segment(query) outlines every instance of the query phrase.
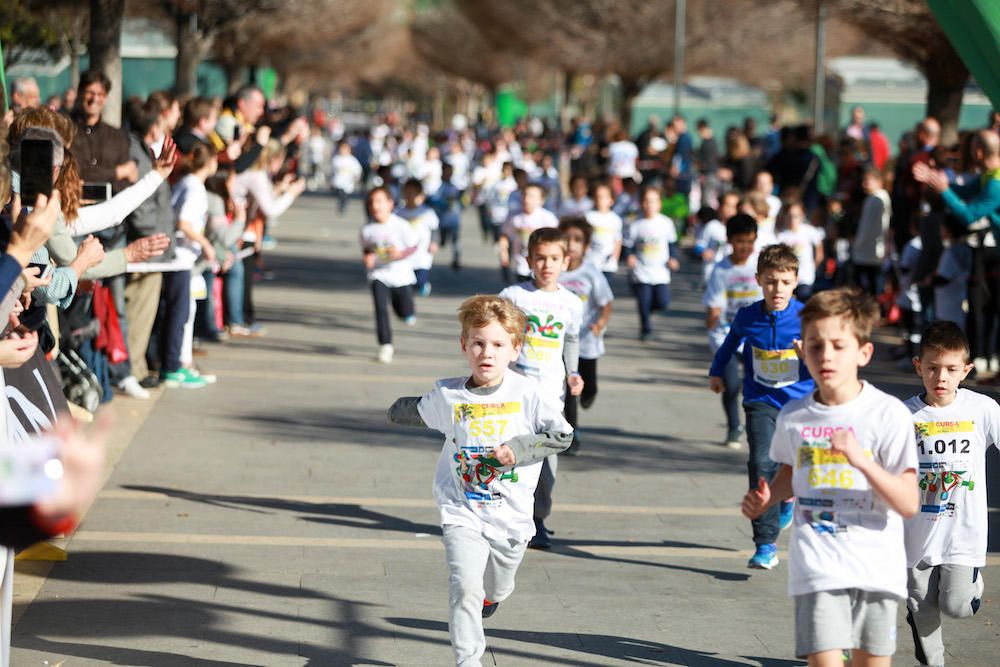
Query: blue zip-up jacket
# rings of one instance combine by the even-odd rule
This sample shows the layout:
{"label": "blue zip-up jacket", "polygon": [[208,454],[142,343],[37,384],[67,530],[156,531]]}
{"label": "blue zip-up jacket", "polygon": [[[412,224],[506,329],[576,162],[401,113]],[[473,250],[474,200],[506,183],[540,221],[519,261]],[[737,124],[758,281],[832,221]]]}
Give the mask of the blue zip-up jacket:
{"label": "blue zip-up jacket", "polygon": [[723,377],[725,366],[742,342],[744,367],[743,402],[764,402],[779,409],[791,400],[803,397],[814,390],[814,383],[804,363],[799,360],[794,350],[794,340],[802,338],[799,314],[803,307],[803,303],[793,299],[786,309],[774,312],[765,312],[763,300],[740,309],[733,320],[728,335],[715,355],[709,374],[714,377]]}

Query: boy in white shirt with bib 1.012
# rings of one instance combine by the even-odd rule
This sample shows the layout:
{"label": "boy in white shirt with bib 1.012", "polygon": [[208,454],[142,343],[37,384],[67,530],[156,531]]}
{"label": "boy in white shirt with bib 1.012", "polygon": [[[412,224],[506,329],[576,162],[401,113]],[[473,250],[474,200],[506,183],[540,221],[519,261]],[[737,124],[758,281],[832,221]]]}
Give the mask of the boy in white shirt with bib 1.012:
{"label": "boy in white shirt with bib 1.012", "polygon": [[[567,238],[559,228],[546,228],[533,231],[527,242],[529,259],[534,279],[505,288],[499,295],[508,298],[527,315],[526,341],[513,365],[515,370],[537,380],[543,398],[562,409],[565,388],[576,397],[582,392],[585,383],[579,372],[579,338],[584,309],[580,298],[559,284],[560,277],[569,265]],[[551,546],[544,520],[551,514],[552,496],[556,478],[557,457],[553,454],[544,460],[535,494],[534,517],[537,532],[529,544],[530,548],[547,549]]]}
{"label": "boy in white shirt with bib 1.012", "polygon": [[988,533],[988,516],[985,461],[987,449],[1000,443],[1000,405],[992,398],[958,387],[972,369],[968,342],[962,330],[951,321],[935,321],[923,333],[914,365],[926,391],[905,402],[912,413],[919,463],[917,479],[920,497],[920,512],[905,522],[908,581],[907,620],[912,632],[916,657],[921,665],[943,666],[945,654],[941,624],[941,612],[953,618],[969,618],[980,609],[984,586],[981,568],[985,565]]}
{"label": "boy in white shirt with bib 1.012", "polygon": [[810,667],[841,667],[845,650],[850,651],[853,667],[889,667],[895,649],[897,604],[907,592],[903,520],[918,512],[916,447],[908,410],[899,400],[858,379],[859,368],[869,363],[874,349],[869,337],[880,312],[874,300],[858,290],[836,289],[815,294],[801,312],[802,334],[801,351],[817,390],[786,404],[778,416],[769,456],[781,465],[770,486],[764,478],[743,499],[743,514],[753,518],[778,501],[795,495],[794,529],[790,540],[789,593],[794,598],[796,656],[807,659]]}
{"label": "boy in white shirt with bib 1.012", "polygon": [[464,301],[458,312],[462,327],[460,345],[471,369],[471,375],[437,381],[433,390],[422,397],[399,398],[388,411],[389,419],[396,423],[433,428],[446,436],[438,462],[433,487],[440,514],[449,578],[449,633],[457,667],[479,667],[486,648],[482,619],[492,616],[500,603],[513,592],[515,574],[535,529],[532,519],[535,488],[545,457],[569,447],[573,432],[557,407],[541,395],[539,383],[507,368],[524,346],[526,316],[507,298],[481,294]]}

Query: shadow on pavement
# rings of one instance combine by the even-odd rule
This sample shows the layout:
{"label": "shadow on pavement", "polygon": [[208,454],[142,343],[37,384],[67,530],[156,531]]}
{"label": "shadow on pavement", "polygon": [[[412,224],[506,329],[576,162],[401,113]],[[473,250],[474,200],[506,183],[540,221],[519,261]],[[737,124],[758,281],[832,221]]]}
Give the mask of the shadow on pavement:
{"label": "shadow on pavement", "polygon": [[[746,663],[719,657],[711,652],[684,648],[672,645],[611,635],[578,633],[536,632],[486,628],[487,639],[504,639],[572,650],[598,658],[607,658],[651,664],[676,664],[691,667],[746,667]],[[571,660],[538,655],[529,651],[516,651],[503,647],[491,646],[489,650],[498,655],[507,655],[539,660],[539,664],[561,664],[586,666],[607,664],[602,662],[586,662],[583,657]],[[389,623],[402,627],[448,633],[448,627],[444,622],[410,618],[386,618]]]}

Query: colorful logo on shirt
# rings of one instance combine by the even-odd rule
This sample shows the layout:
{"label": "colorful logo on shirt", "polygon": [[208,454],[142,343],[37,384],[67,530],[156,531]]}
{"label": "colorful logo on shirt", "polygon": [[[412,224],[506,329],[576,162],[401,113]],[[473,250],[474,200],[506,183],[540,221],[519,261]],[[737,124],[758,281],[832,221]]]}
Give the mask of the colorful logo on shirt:
{"label": "colorful logo on shirt", "polygon": [[921,494],[921,512],[935,519],[941,516],[954,517],[956,512],[958,496],[965,489],[971,492],[975,487],[975,482],[971,478],[971,472],[965,469],[967,461],[956,464],[951,462],[931,461],[919,463],[918,484]]}
{"label": "colorful logo on shirt", "polygon": [[453,454],[453,460],[458,464],[455,469],[457,473],[466,484],[481,491],[487,491],[492,483],[496,481],[509,481],[517,484],[519,477],[516,471],[503,472],[501,463],[496,459],[482,455],[470,455],[466,450]]}
{"label": "colorful logo on shirt", "polygon": [[556,339],[560,338],[560,331],[564,328],[564,324],[560,322],[554,321],[554,316],[550,313],[543,324],[538,316],[534,315],[529,315],[527,319],[526,331],[529,335],[536,334],[545,338]]}
{"label": "colorful logo on shirt", "polygon": [[455,404],[453,410],[454,423],[462,423],[466,421],[497,416],[516,414],[521,411],[521,402],[490,403],[463,403]]}

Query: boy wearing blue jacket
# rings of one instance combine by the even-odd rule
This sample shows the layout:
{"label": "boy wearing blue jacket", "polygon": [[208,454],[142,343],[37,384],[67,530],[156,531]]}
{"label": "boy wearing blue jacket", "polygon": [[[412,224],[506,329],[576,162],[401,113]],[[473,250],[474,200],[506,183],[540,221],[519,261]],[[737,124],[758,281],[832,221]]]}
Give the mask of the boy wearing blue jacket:
{"label": "boy wearing blue jacket", "polygon": [[[731,323],[730,331],[716,352],[710,371],[710,389],[719,394],[725,389],[723,379],[728,362],[741,346],[744,366],[743,400],[748,448],[749,489],[756,489],[759,478],[772,479],[779,467],[768,455],[778,413],[787,402],[803,397],[814,390],[814,384],[805,365],[801,363],[797,351],[800,346],[801,328],[799,317],[803,304],[794,298],[799,262],[793,249],[783,243],[764,248],[759,255],[756,278],[763,291],[764,299],[740,309]],[[752,522],[755,552],[748,562],[748,568],[769,570],[777,566],[776,541],[780,529],[789,526],[793,517],[794,503],[788,501],[769,509]]]}

